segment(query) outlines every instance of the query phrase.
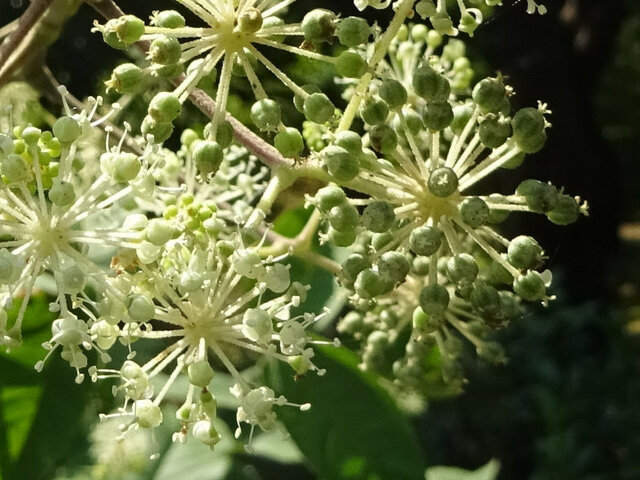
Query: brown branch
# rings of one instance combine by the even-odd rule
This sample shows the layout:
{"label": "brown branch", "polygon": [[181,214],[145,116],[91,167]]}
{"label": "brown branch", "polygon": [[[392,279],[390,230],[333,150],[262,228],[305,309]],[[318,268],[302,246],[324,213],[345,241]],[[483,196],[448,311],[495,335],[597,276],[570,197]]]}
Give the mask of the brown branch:
{"label": "brown branch", "polygon": [[10,57],[31,30],[44,14],[47,9],[54,0],[32,0],[29,6],[22,15],[18,22],[18,26],[0,46],[0,70],[4,69]]}
{"label": "brown branch", "polygon": [[[293,166],[295,162],[293,159],[283,157],[278,150],[258,136],[230,114],[227,111],[224,118],[232,125],[235,139],[268,166],[273,168],[279,166]],[[200,89],[194,88],[191,92],[189,98],[194,105],[203,113],[208,117],[212,118],[215,111],[215,102],[207,93]],[[125,14],[113,0],[84,0],[107,20],[120,17]],[[135,44],[144,52],[147,52],[150,42],[140,41]],[[174,85],[178,85],[184,80],[185,76],[181,76],[173,80]]]}

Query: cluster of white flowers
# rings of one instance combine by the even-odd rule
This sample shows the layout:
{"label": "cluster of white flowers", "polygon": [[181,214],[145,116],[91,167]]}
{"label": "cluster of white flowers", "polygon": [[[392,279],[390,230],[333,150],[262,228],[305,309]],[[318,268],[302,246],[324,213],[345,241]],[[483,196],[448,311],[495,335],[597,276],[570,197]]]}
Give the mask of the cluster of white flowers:
{"label": "cluster of white flowers", "polygon": [[[289,364],[293,375],[325,372],[314,363],[313,339],[308,329],[322,316],[302,312],[309,288],[292,278],[286,259],[293,254],[331,271],[350,294],[352,311],[338,323],[338,332],[357,341],[363,368],[383,374],[396,388],[421,391],[426,350],[437,349],[442,361],[441,379],[461,386],[459,338],[466,338],[485,359],[504,360],[498,345],[486,339],[488,330],[505,324],[518,312],[520,299],[547,303],[551,273],[543,269],[543,250],[532,237],[503,238],[493,227],[513,211],[543,213],[554,223],[565,226],[587,212],[586,204],[547,183],[526,179],[512,195],[478,194],[477,183],[502,168],[514,168],[545,145],[549,111],[544,104],[512,112],[513,91],[500,74],[472,84],[474,73],[461,41],[442,37],[476,30],[483,13],[459,0],[460,24],[455,30],[443,0],[395,1],[395,15],[387,30],[372,28],[364,19],[316,9],[301,16],[301,23],[287,23],[280,17],[296,0],[179,0],[206,25],[188,28],[183,14],[173,10],[153,12],[149,24],[129,14],[95,26],[109,45],[122,50],[141,40],[149,42],[145,65],[126,63],[115,68],[107,88],[124,95],[138,95],[148,76],[172,79],[176,88],[154,94],[141,126],[124,124],[124,132],[106,125],[119,108],[91,98],[80,112],[66,107],[49,132],[22,125],[0,136],[0,345],[19,346],[22,323],[38,278],[52,276],[57,293],[49,308],[60,315],[51,325],[51,339],[43,345],[48,352],[38,368],[56,351],[76,370],[76,381],[112,379],[114,395],[124,396],[122,407],[103,418],[122,418],[121,433],[162,424],[161,402],[182,374],[189,384],[177,416],[182,426],[173,439],[184,443],[190,436],[211,447],[218,443],[216,399],[209,388],[218,368],[234,378],[239,438],[242,424],[250,425],[248,451],[256,425],[265,431],[277,427],[277,407],[310,408],[309,404],[295,404],[242,372],[238,360],[269,358]],[[265,220],[280,193],[304,176],[329,183],[307,201],[316,209],[296,239],[279,237]],[[312,82],[299,86],[262,51],[299,55],[335,69],[345,103],[343,112]],[[186,100],[201,88],[215,96],[210,120],[201,133],[184,129],[177,153],[165,148]],[[292,92],[292,104],[307,118],[303,132],[282,123],[280,104],[269,98],[257,69],[263,68]],[[246,79],[256,99],[249,110],[252,123],[268,140],[250,133],[226,112],[234,75]],[[352,249],[342,266],[310,249],[317,233],[321,240]],[[126,348],[126,361],[111,366],[111,350]],[[404,24],[416,12],[434,27]],[[357,7],[386,8],[391,1],[356,2]],[[22,302],[14,319],[6,315],[15,300]],[[138,354],[137,345],[152,345],[153,355]],[[161,387],[154,378],[169,372]],[[530,1],[529,9],[545,10]],[[336,56],[330,45],[339,44]]]}

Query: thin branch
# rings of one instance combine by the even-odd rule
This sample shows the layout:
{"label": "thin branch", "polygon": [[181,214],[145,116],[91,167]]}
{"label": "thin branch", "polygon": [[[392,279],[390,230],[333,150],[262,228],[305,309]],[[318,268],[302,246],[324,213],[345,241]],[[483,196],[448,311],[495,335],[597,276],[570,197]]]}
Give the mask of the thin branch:
{"label": "thin branch", "polygon": [[18,21],[18,26],[0,46],[0,70],[4,70],[8,63],[10,57],[44,14],[47,9],[54,0],[33,0]]}
{"label": "thin branch", "polygon": [[[246,127],[226,111],[225,118],[232,126],[234,131],[234,138],[269,167],[284,166],[293,166],[295,162],[293,159],[286,158],[279,153],[278,150],[264,140]],[[107,20],[120,17],[125,14],[113,0],[84,0]],[[207,93],[200,89],[194,88],[189,97],[192,103],[202,112],[211,119],[215,111],[215,102]],[[148,50],[150,42],[140,41],[135,44],[144,52]],[[182,75],[172,81],[175,85],[179,85],[186,77]]]}

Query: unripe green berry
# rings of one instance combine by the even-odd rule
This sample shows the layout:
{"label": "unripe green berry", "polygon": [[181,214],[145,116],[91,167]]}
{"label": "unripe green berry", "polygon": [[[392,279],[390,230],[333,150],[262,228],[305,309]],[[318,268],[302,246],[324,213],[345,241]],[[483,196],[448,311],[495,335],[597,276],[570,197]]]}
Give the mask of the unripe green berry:
{"label": "unripe green berry", "polygon": [[442,241],[442,235],[441,231],[434,227],[425,225],[417,228],[412,231],[409,238],[409,245],[411,250],[418,255],[429,256],[437,252],[441,245]]}
{"label": "unripe green berry", "polygon": [[567,225],[575,222],[578,218],[580,214],[580,208],[576,200],[572,197],[565,194],[559,196],[556,206],[546,214],[548,219],[553,223],[557,225]]}
{"label": "unripe green berry", "polygon": [[400,82],[394,79],[387,79],[382,82],[378,92],[379,96],[392,108],[396,108],[400,107],[406,103],[408,98],[406,89]]}
{"label": "unripe green berry", "polygon": [[531,154],[540,151],[544,146],[546,142],[547,138],[547,133],[543,131],[537,134],[527,137],[514,137],[519,148],[522,152]]}
{"label": "unripe green berry", "polygon": [[302,134],[296,129],[292,127],[285,127],[285,129],[278,132],[274,138],[274,144],[277,150],[285,157],[296,157],[302,152],[304,145]]}
{"label": "unripe green berry", "polygon": [[331,243],[336,246],[343,247],[347,247],[351,245],[355,242],[357,234],[356,229],[352,230],[343,232],[339,231],[332,227],[330,227],[327,233],[327,237]]}
{"label": "unripe green berry", "polygon": [[332,186],[327,186],[318,190],[315,196],[316,207],[323,213],[327,213],[331,208],[347,203],[346,195],[343,190],[338,187]]}
{"label": "unripe green berry", "polygon": [[472,228],[476,228],[485,224],[489,221],[490,213],[489,207],[487,206],[486,202],[478,197],[466,197],[458,207],[462,221]]}
{"label": "unripe green berry", "polygon": [[394,284],[399,282],[403,282],[410,269],[410,265],[405,255],[396,251],[389,251],[382,254],[377,263],[378,271],[382,278]]}
{"label": "unripe green berry", "polygon": [[116,20],[115,31],[120,41],[127,45],[131,44],[139,40],[144,33],[145,26],[143,21],[133,15],[124,15]]}
{"label": "unripe green berry", "polygon": [[153,319],[155,315],[155,306],[152,300],[148,296],[139,294],[134,294],[129,296],[127,303],[127,308],[129,316],[133,322],[143,323]]}
{"label": "unripe green berry", "polygon": [[365,269],[371,267],[371,263],[362,255],[357,253],[353,253],[342,263],[342,272],[344,276],[347,280],[355,281],[358,274]]}
{"label": "unripe green berry", "polygon": [[335,136],[334,141],[335,145],[343,148],[353,155],[358,156],[362,155],[362,148],[363,150],[362,140],[361,136],[357,133],[349,130],[339,131]]}
{"label": "unripe green berry", "polygon": [[155,218],[149,221],[145,229],[145,238],[154,245],[159,246],[163,246],[172,238],[174,230],[170,223],[163,219]]}
{"label": "unripe green berry", "polygon": [[346,50],[337,57],[335,65],[337,73],[341,76],[347,78],[358,78],[365,74],[368,68],[368,65],[364,57],[359,52],[352,50]]}
{"label": "unripe green berry", "polygon": [[7,179],[11,183],[26,181],[31,178],[31,171],[25,159],[21,155],[15,154],[9,154],[1,161],[1,169],[2,173]]}
{"label": "unripe green berry", "polygon": [[516,140],[523,139],[537,135],[544,131],[545,123],[544,114],[537,108],[528,107],[519,110],[513,117],[512,121],[513,133]]}
{"label": "unripe green berry", "polygon": [[256,102],[252,105],[250,114],[253,121],[260,130],[265,131],[275,131],[280,123],[281,119],[281,112],[280,105],[272,99],[263,99]]}
{"label": "unripe green berry", "polygon": [[127,48],[127,45],[121,41],[115,30],[117,23],[117,19],[110,19],[104,26],[102,30],[103,39],[106,44],[115,49],[124,50]]}
{"label": "unripe green berry", "polygon": [[381,124],[373,126],[369,132],[369,139],[373,149],[384,154],[392,152],[397,147],[398,141],[397,135],[393,129],[393,128],[386,124]]}
{"label": "unripe green berry", "polygon": [[324,93],[313,93],[304,100],[303,109],[305,115],[307,119],[313,122],[321,124],[330,120],[334,113],[335,107],[329,98]]}
{"label": "unripe green berry", "polygon": [[388,231],[393,225],[395,221],[395,214],[392,205],[385,201],[378,200],[373,202],[366,206],[363,212],[362,217],[363,224],[366,229],[376,233],[382,233]]}
{"label": "unripe green berry", "polygon": [[514,293],[525,300],[532,301],[541,300],[546,297],[546,286],[544,280],[539,272],[530,269],[526,274],[521,276],[514,280],[513,287]]}
{"label": "unripe green berry", "polygon": [[379,97],[369,97],[362,105],[360,112],[361,117],[364,122],[370,125],[376,125],[384,123],[389,113],[389,108],[386,102]]}
{"label": "unripe green berry", "polygon": [[82,133],[82,128],[76,120],[70,117],[65,116],[57,119],[52,128],[53,133],[62,144],[69,144],[75,141]]}
{"label": "unripe green berry", "polygon": [[412,264],[412,271],[418,275],[424,276],[428,274],[430,267],[430,258],[426,256],[419,255],[414,258]]}
{"label": "unripe green berry", "polygon": [[142,80],[143,76],[142,70],[137,65],[130,63],[126,63],[118,66],[113,70],[111,77],[106,83],[108,89],[113,89],[117,92],[122,94],[125,93],[130,93],[136,90],[137,87]]}
{"label": "unripe green berry", "polygon": [[435,100],[445,100],[448,98],[450,91],[450,85],[447,79],[437,72],[432,67],[424,65],[415,70],[412,80],[412,85],[416,94],[428,101]]}
{"label": "unripe green berry", "polygon": [[541,264],[543,256],[543,250],[534,238],[522,235],[513,239],[510,243],[507,250],[507,259],[510,264],[516,268],[523,270],[526,270],[536,268]]}
{"label": "unripe green berry", "polygon": [[359,296],[365,299],[370,299],[382,294],[386,290],[389,288],[390,283],[384,280],[379,273],[369,268],[363,270],[358,274],[354,284],[354,289]]}
{"label": "unripe green berry", "polygon": [[538,151],[543,147],[547,137],[545,131],[545,123],[544,115],[539,109],[533,108],[523,108],[516,113],[512,119],[513,137],[522,151],[526,153],[534,153]]}
{"label": "unripe green berry", "polygon": [[422,119],[426,128],[432,131],[439,131],[443,130],[450,125],[454,117],[452,108],[448,101],[431,101],[426,104],[422,112]]}
{"label": "unripe green berry", "polygon": [[192,129],[185,129],[180,136],[180,143],[186,147],[190,147],[195,142],[199,140],[199,136],[197,132]]}
{"label": "unripe green berry", "polygon": [[136,178],[141,168],[141,161],[134,153],[122,152],[113,157],[113,169],[112,177],[117,182],[128,182]]}
{"label": "unripe green berry", "polygon": [[[40,138],[42,134],[42,132],[39,128],[31,126],[27,126],[22,130],[21,135],[22,138],[27,145],[31,146],[36,144]],[[67,116],[62,118],[68,118]]]}
{"label": "unripe green berry", "polygon": [[424,127],[421,116],[413,109],[407,109],[404,113],[406,125],[408,132],[413,135],[417,135]]}
{"label": "unripe green berry", "polygon": [[154,17],[154,24],[159,27],[164,28],[180,28],[184,27],[186,23],[184,17],[178,12],[174,10],[165,10],[157,13]]}
{"label": "unripe green berry", "polygon": [[411,37],[414,42],[426,42],[429,31],[426,25],[418,23],[413,25],[411,29]]}
{"label": "unripe green berry", "polygon": [[420,293],[419,300],[420,308],[428,315],[433,315],[440,316],[445,312],[449,304],[450,298],[449,294],[446,288],[440,285],[435,284],[423,287]]}
{"label": "unripe green berry", "polygon": [[462,284],[465,285],[469,285],[474,282],[478,275],[479,269],[474,257],[466,253],[462,253],[452,256],[447,262],[447,268],[446,270],[447,276],[451,282],[458,285]]}
{"label": "unripe green berry", "polygon": [[[304,114],[304,104],[306,97],[302,97],[302,96],[296,93],[293,98],[294,107],[300,112]],[[307,84],[302,86],[302,90],[310,95],[314,93],[321,93],[320,89],[317,85],[313,84]]]}
{"label": "unripe green berry", "polygon": [[68,182],[60,181],[54,181],[52,186],[48,193],[48,196],[51,202],[59,206],[63,206],[70,205],[74,201],[76,197],[74,188],[72,184]]}
{"label": "unripe green berry", "polygon": [[152,41],[148,51],[147,58],[152,62],[161,65],[169,65],[176,64],[179,62],[182,52],[180,43],[175,37],[164,35],[157,38]]}
{"label": "unripe green berry", "polygon": [[348,17],[339,21],[337,26],[336,33],[340,43],[348,47],[355,47],[367,42],[370,35],[370,27],[365,19],[357,17]]}
{"label": "unripe green berry", "polygon": [[333,12],[323,9],[314,9],[305,15],[301,23],[301,27],[305,37],[305,39],[315,45],[316,44],[324,42],[330,42],[335,32],[335,16]]}
{"label": "unripe green berry", "polygon": [[333,145],[331,145],[322,150],[321,154],[324,158],[329,172],[335,179],[341,182],[346,182],[355,178],[358,174],[360,170],[359,162],[357,157],[355,157],[343,148]]}
{"label": "unripe green berry", "polygon": [[392,233],[387,231],[388,232],[374,234],[371,238],[371,245],[376,251],[380,250],[386,246],[394,238]]}
{"label": "unripe green berry", "polygon": [[180,115],[182,106],[178,97],[174,94],[166,92],[161,92],[156,94],[149,104],[148,111],[149,115],[157,122],[171,122],[177,118]]}
{"label": "unripe green berry", "polygon": [[429,191],[435,196],[445,198],[457,191],[458,183],[458,178],[455,172],[450,167],[439,167],[431,171],[427,183]]}
{"label": "unripe green berry", "polygon": [[435,30],[429,30],[427,33],[426,43],[430,48],[435,49],[439,47],[442,43],[443,41],[443,37],[440,33]]}
{"label": "unripe green berry", "polygon": [[187,369],[188,377],[191,384],[202,388],[206,388],[209,384],[213,378],[214,372],[208,361],[204,360],[200,360],[189,365]]}
{"label": "unripe green berry", "polygon": [[529,179],[520,183],[516,190],[516,194],[519,195],[524,196],[528,207],[532,212],[539,213],[546,213],[556,208],[560,196],[554,186],[533,179]]}
{"label": "unripe green berry", "polygon": [[219,123],[216,131],[215,140],[222,148],[226,148],[232,143],[234,136],[234,130],[232,125],[228,121],[224,120]]}
{"label": "unripe green berry", "polygon": [[511,125],[508,120],[494,115],[491,115],[486,117],[484,121],[479,125],[478,132],[482,144],[489,148],[495,149],[504,144],[511,134]]}
{"label": "unripe green berry", "polygon": [[192,157],[196,167],[200,173],[205,176],[216,172],[222,162],[224,154],[221,146],[217,142],[206,140],[204,141],[198,141],[195,145],[193,149]]}
{"label": "unripe green berry", "polygon": [[162,143],[170,137],[173,131],[173,124],[170,122],[159,122],[153,119],[151,116],[147,115],[143,120],[141,127],[141,131],[144,136],[151,135],[153,136],[153,143]]}
{"label": "unripe green berry", "polygon": [[332,208],[327,215],[328,220],[333,228],[341,232],[347,232],[355,230],[359,223],[359,214],[356,207],[346,202],[345,204],[339,205]]}
{"label": "unripe green berry", "polygon": [[499,111],[498,110],[504,98],[505,98],[506,92],[504,85],[500,79],[494,78],[486,78],[477,83],[473,90],[472,95],[474,101],[480,108],[483,113]]}

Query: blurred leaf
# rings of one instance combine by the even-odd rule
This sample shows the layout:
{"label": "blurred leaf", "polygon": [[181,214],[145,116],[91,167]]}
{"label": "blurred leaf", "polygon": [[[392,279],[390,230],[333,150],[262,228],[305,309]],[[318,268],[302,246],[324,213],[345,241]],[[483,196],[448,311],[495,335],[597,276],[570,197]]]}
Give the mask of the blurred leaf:
{"label": "blurred leaf", "polygon": [[304,457],[293,441],[289,438],[283,438],[282,432],[273,429],[273,431],[265,432],[256,436],[251,445],[253,448],[255,455],[261,456],[281,463],[301,463]]}
{"label": "blurred leaf", "polygon": [[281,213],[274,221],[273,230],[277,233],[286,237],[291,238],[295,237],[302,230],[310,216],[312,209],[310,208],[299,207],[294,209],[287,210]]}
{"label": "blurred leaf", "polygon": [[20,363],[13,361],[12,359],[0,356],[0,390],[5,387],[23,385],[31,385],[36,384],[42,381],[42,377],[37,374],[33,368],[29,368]]}
{"label": "blurred leaf", "polygon": [[36,386],[7,387],[3,383],[3,387],[0,391],[0,411],[2,415],[0,422],[4,437],[3,453],[9,462],[15,460],[21,449],[25,441],[35,415],[41,392],[41,388]]}
{"label": "blurred leaf", "polygon": [[425,480],[496,480],[500,468],[500,464],[495,458],[482,467],[474,471],[463,470],[459,468],[443,466],[437,466],[431,467],[425,472]]}
{"label": "blurred leaf", "polygon": [[69,464],[69,458],[81,456],[88,450],[85,411],[88,402],[87,393],[89,388],[87,383],[80,385],[74,383],[75,374],[66,362],[57,355],[53,355],[48,361],[43,374],[43,388],[35,417],[24,446],[13,468],[14,476],[4,479],[15,478],[34,480],[43,480],[53,478],[57,467],[63,464]]}
{"label": "blurred leaf", "polygon": [[305,455],[320,478],[334,480],[350,479],[383,480],[414,480],[422,477],[425,467],[408,421],[400,412],[385,392],[357,367],[358,360],[353,353],[343,348],[327,347],[317,347],[314,361],[319,367],[328,369],[325,376],[310,374],[296,382],[289,366],[280,363],[270,367],[267,372],[268,382],[277,393],[283,394],[292,402],[305,403],[310,401],[312,408],[305,413],[293,408],[279,408],[278,414],[298,446]]}

